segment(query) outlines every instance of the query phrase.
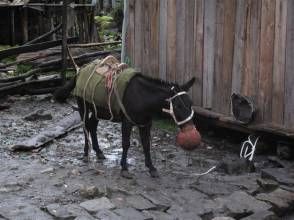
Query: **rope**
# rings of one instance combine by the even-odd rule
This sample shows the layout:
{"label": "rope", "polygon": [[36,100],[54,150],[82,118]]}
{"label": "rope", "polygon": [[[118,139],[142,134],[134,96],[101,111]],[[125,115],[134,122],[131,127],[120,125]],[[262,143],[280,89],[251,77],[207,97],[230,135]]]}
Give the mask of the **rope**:
{"label": "rope", "polygon": [[192,177],[197,176],[201,176],[209,174],[211,172],[216,169],[217,166],[214,166],[212,167],[208,170],[206,172],[200,173],[194,173],[190,175]]}

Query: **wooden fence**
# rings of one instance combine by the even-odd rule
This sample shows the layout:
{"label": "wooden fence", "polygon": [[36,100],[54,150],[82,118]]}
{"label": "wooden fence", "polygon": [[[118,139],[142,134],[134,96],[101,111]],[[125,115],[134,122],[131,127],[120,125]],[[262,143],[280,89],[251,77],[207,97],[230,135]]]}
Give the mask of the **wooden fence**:
{"label": "wooden fence", "polygon": [[277,125],[283,128],[294,131],[294,0],[128,0],[128,28],[126,40],[127,53],[132,65],[140,69],[145,74],[180,83],[187,80],[193,76],[197,78],[191,94],[195,105],[227,116],[231,115],[230,97],[233,92],[252,97],[258,109],[256,123],[261,124]]}

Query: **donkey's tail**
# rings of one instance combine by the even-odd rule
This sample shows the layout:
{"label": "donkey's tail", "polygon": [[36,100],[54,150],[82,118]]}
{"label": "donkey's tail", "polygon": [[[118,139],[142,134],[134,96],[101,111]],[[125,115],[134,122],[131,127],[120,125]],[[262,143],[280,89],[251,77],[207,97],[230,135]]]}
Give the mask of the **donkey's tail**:
{"label": "donkey's tail", "polygon": [[65,102],[68,97],[69,97],[71,92],[74,88],[76,84],[76,75],[75,77],[71,79],[64,84],[65,85],[61,87],[56,90],[53,94],[54,97],[56,101],[61,102]]}

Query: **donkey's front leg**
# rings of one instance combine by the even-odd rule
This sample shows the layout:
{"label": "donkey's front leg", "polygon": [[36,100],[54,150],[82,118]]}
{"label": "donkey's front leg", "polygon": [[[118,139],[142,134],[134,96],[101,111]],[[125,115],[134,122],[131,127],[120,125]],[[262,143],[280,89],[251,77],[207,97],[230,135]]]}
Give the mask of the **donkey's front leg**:
{"label": "donkey's front leg", "polygon": [[130,146],[130,137],[132,128],[132,124],[129,122],[124,118],[122,121],[122,146],[123,150],[121,160],[121,166],[122,170],[121,171],[121,176],[127,178],[132,178],[132,176],[128,171],[127,156],[128,150]]}
{"label": "donkey's front leg", "polygon": [[141,140],[143,147],[145,158],[145,164],[149,169],[150,175],[155,178],[159,177],[159,175],[156,168],[153,166],[150,153],[151,140],[150,142],[151,137],[150,133],[151,127],[151,123],[148,125],[143,127],[139,127],[139,131]]}

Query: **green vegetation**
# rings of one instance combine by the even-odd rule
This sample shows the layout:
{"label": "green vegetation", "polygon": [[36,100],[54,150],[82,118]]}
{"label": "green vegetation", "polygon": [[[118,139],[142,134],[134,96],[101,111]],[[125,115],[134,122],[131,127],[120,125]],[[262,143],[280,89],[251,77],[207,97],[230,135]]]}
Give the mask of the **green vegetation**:
{"label": "green vegetation", "polygon": [[113,23],[113,19],[114,21],[113,17],[107,15],[103,15],[101,16],[95,16],[95,21],[102,30],[108,29],[109,28],[113,26],[114,25]]}
{"label": "green vegetation", "polygon": [[122,30],[123,18],[124,17],[123,10],[124,6],[123,5],[123,1],[119,1],[121,2],[118,2],[116,6],[111,13],[111,15],[113,18],[117,26],[119,32],[123,31]]}
{"label": "green vegetation", "polygon": [[0,61],[3,62],[5,64],[6,64],[16,61],[16,56],[12,56],[5,58]]}
{"label": "green vegetation", "polygon": [[[99,16],[95,16],[95,21],[97,25],[98,33],[101,40],[102,41],[117,41],[121,39],[121,34],[123,19],[123,1],[118,1],[115,8],[109,13],[106,13],[102,11],[100,15]],[[109,50],[122,47],[120,46],[122,45],[108,45],[104,47],[104,49]]]}
{"label": "green vegetation", "polygon": [[177,126],[176,125],[172,120],[168,119],[159,118],[155,118],[153,122],[154,127],[167,131],[171,132],[175,132],[177,130]]}
{"label": "green vegetation", "polygon": [[68,79],[69,79],[75,76],[76,75],[76,71],[72,70],[66,70],[65,76],[67,80]]}
{"label": "green vegetation", "polygon": [[15,76],[16,75],[20,75],[25,73],[31,70],[32,69],[32,65],[26,64],[21,64],[17,65]]}

